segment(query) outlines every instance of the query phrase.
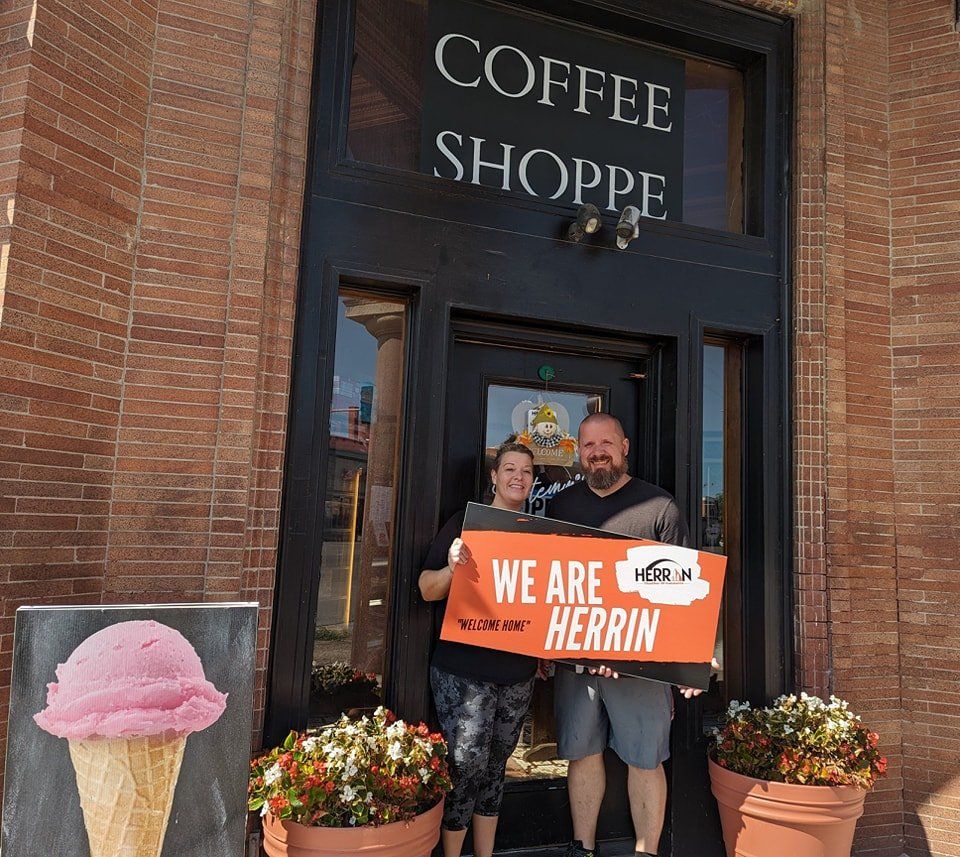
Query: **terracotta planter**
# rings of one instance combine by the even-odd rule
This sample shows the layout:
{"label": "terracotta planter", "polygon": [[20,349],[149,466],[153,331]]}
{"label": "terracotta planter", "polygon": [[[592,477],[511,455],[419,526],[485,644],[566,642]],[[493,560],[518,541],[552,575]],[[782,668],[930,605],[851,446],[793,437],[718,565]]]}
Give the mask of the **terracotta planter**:
{"label": "terracotta planter", "polygon": [[342,828],[327,828],[309,827],[293,822],[276,820],[269,812],[263,819],[264,849],[268,857],[340,857],[357,854],[367,857],[428,857],[439,840],[443,801],[438,805],[407,823],[399,822],[376,827]]}
{"label": "terracotta planter", "polygon": [[849,857],[857,821],[862,814],[866,791],[852,787],[808,786],[770,782],[749,777],[726,770],[710,759],[708,763],[713,793],[718,803],[727,857]]}

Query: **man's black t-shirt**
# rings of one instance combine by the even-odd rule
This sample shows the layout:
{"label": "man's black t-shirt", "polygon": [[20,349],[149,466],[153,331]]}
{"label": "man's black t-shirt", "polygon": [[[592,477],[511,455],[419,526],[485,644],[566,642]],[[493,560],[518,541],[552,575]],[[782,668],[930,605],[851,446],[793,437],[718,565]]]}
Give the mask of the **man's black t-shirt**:
{"label": "man's black t-shirt", "polygon": [[[536,673],[537,660],[527,656],[493,650],[450,641],[438,640],[432,662],[433,666],[460,677],[504,685],[527,681]],[[423,569],[434,570],[444,568],[447,564],[448,551],[453,540],[460,536],[466,511],[461,511],[450,518],[442,528],[432,543],[423,564]],[[446,601],[441,604],[439,620],[442,624]]]}
{"label": "man's black t-shirt", "polygon": [[657,486],[636,478],[631,478],[625,485],[610,495],[600,497],[583,480],[560,493],[550,503],[547,510],[549,518],[658,542],[689,547],[688,530],[675,499],[667,492]]}

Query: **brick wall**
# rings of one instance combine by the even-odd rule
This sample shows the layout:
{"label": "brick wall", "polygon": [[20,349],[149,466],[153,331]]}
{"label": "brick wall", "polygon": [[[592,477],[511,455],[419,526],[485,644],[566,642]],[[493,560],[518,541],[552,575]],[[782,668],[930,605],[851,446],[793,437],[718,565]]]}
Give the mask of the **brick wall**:
{"label": "brick wall", "polygon": [[14,611],[21,602],[126,602],[150,600],[254,599],[262,602],[258,709],[262,706],[279,515],[279,498],[306,143],[314,12],[313,2],[95,2],[83,4],[40,0],[4,9],[0,18],[0,195],[5,218],[0,220],[0,595],[0,686],[7,692]]}
{"label": "brick wall", "polygon": [[[0,670],[2,693],[9,683],[12,617],[18,603],[244,598],[261,601],[260,708],[273,592],[306,139],[315,0],[87,0],[13,0],[0,11]],[[864,855],[957,855],[959,792],[951,786],[960,741],[950,597],[955,592],[958,461],[956,379],[960,358],[960,279],[955,197],[960,146],[960,54],[950,0],[744,0],[756,8],[797,16],[795,195],[795,434],[797,685],[843,695],[882,732],[892,774],[870,799],[856,849]]]}
{"label": "brick wall", "polygon": [[957,652],[960,647],[956,604],[960,586],[960,500],[960,385],[960,169],[960,38],[954,26],[954,3],[934,0],[914,0],[890,5],[890,129],[892,185],[892,324],[896,482],[896,558],[900,596],[900,671],[903,697],[905,834],[908,854],[960,855],[960,783],[956,772],[960,755],[960,705],[956,691],[960,679]]}

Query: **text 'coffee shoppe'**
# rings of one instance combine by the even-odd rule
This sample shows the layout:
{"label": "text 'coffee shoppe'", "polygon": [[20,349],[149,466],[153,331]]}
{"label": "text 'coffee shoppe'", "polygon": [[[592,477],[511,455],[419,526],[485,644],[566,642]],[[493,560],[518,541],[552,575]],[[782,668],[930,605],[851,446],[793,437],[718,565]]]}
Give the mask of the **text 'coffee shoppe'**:
{"label": "text 'coffee shoppe'", "polygon": [[960,857],[960,635],[955,610],[960,591],[960,258],[956,220],[960,185],[960,1],[949,0],[13,0],[0,15],[0,750],[5,765],[0,841],[3,856],[277,857],[320,836],[322,853],[357,853],[356,838],[373,837],[404,857],[717,857]]}
{"label": "text 'coffee shoppe'", "polygon": [[[660,855],[721,855],[718,820],[697,807],[711,805],[705,758],[708,736],[731,698],[775,696],[790,685],[789,510],[781,476],[788,449],[786,174],[790,26],[772,17],[752,17],[748,34],[738,28],[741,13],[703,3],[694,20],[683,3],[644,9],[452,0],[359,0],[349,16],[332,0],[321,9],[323,39],[312,92],[314,156],[307,203],[277,601],[301,617],[275,626],[265,739],[278,740],[291,721],[322,724],[343,704],[370,709],[381,699],[408,717],[446,718],[436,674],[485,674],[460,648],[497,651],[500,678],[527,681],[523,658],[553,661],[516,721],[517,744],[506,760],[502,805],[480,809],[499,818],[496,847],[533,854],[572,841],[562,671],[615,658],[623,681],[704,691],[696,700],[681,699],[664,745],[674,800],[663,820]],[[586,487],[595,456],[582,427],[605,413],[622,426],[625,475],[672,500],[669,526],[659,506],[644,537],[675,546],[595,540],[600,519],[580,530],[551,530],[567,499]],[[609,750],[596,836],[616,853],[640,842],[631,818],[623,758]],[[522,532],[499,533],[485,518],[461,523],[462,511],[506,504],[516,493]],[[461,535],[474,557],[450,582],[443,539]],[[376,677],[376,686],[327,692],[339,666]],[[503,443],[519,444],[519,473],[504,477]],[[443,823],[458,829],[461,796],[455,785]],[[463,853],[488,847],[468,832]]]}
{"label": "text 'coffee shoppe'", "polygon": [[682,195],[683,62],[611,40],[582,38],[577,32],[542,21],[526,20],[464,1],[431,6],[429,28],[431,47],[424,76],[424,96],[433,109],[424,112],[421,169],[435,176],[497,187],[576,206],[588,201],[612,213],[635,201],[644,217],[661,220],[679,219]]}

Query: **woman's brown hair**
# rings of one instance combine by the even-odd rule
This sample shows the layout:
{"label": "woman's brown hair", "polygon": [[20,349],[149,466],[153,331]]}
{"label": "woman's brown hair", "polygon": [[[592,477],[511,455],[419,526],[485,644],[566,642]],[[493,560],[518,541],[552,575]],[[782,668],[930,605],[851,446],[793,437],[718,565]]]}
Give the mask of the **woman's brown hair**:
{"label": "woman's brown hair", "polygon": [[495,458],[492,467],[493,470],[498,470],[502,462],[503,457],[509,453],[519,453],[528,456],[533,464],[534,458],[532,450],[525,445],[513,440],[508,440],[500,445],[497,449]]}

